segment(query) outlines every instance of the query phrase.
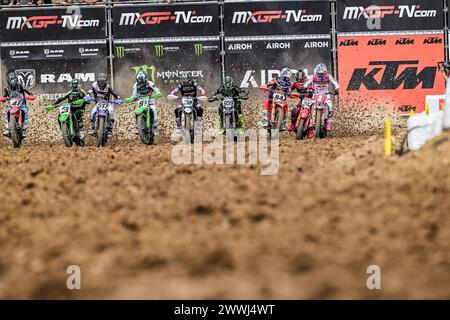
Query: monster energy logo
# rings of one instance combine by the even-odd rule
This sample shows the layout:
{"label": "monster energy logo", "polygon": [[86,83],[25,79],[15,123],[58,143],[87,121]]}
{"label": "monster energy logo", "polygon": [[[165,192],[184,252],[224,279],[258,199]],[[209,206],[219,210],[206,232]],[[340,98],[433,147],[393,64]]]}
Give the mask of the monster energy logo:
{"label": "monster energy logo", "polygon": [[141,66],[135,66],[130,68],[135,71],[136,75],[139,71],[142,71],[148,75],[150,81],[155,82],[155,73],[156,69],[154,65],[149,66],[147,65],[143,65]]}
{"label": "monster energy logo", "polygon": [[164,48],[163,45],[157,45],[153,46],[155,47],[156,56],[159,57],[163,56],[164,52]]}
{"label": "monster energy logo", "polygon": [[203,45],[201,44],[194,44],[195,55],[200,56],[202,53],[203,49]]}
{"label": "monster energy logo", "polygon": [[116,51],[116,56],[119,58],[123,58],[125,53],[124,47],[122,46],[117,46],[115,47]]}

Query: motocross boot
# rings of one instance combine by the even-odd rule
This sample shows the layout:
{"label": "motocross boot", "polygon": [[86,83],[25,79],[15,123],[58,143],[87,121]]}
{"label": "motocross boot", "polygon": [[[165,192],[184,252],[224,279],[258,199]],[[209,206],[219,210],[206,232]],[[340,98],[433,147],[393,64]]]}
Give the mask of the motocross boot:
{"label": "motocross boot", "polygon": [[181,121],[181,117],[176,117],[176,129],[175,133],[178,134],[182,134]]}
{"label": "motocross boot", "polygon": [[244,133],[245,129],[245,124],[243,116],[243,114],[238,114],[238,123],[239,133]]}
{"label": "motocross boot", "polygon": [[221,118],[219,114],[219,130],[221,135],[222,133],[222,136],[225,132],[224,126],[223,125],[223,121],[222,116]]}
{"label": "motocross boot", "polygon": [[28,123],[26,122],[24,122],[22,130],[22,136],[23,138],[27,137],[28,131]]}
{"label": "motocross boot", "polygon": [[268,129],[269,125],[268,111],[267,110],[263,110],[262,115],[262,125],[264,129]]}
{"label": "motocross boot", "polygon": [[331,131],[332,127],[332,118],[328,118],[327,121],[326,127],[326,131]]}
{"label": "motocross boot", "polygon": [[10,135],[10,131],[8,123],[7,122],[6,127],[3,133],[3,134],[5,137],[9,137]]}
{"label": "motocross boot", "polygon": [[94,136],[95,136],[96,132],[95,131],[95,121],[93,120],[91,120],[91,128],[89,132],[89,135]]}
{"label": "motocross boot", "polygon": [[107,129],[107,137],[110,138],[112,137],[113,129],[115,120],[110,120],[110,123]]}

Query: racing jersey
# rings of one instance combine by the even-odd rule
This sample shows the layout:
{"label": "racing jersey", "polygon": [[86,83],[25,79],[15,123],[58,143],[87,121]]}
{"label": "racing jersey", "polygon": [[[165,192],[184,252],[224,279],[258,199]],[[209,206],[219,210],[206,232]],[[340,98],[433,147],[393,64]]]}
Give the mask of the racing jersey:
{"label": "racing jersey", "polygon": [[323,75],[325,76],[320,76],[317,74],[313,74],[310,78],[306,83],[305,86],[311,86],[311,87],[314,91],[314,93],[321,94],[329,94],[329,87],[330,83],[333,85],[335,90],[339,90],[339,85],[337,81],[329,74]]}
{"label": "racing jersey", "polygon": [[93,96],[95,100],[103,100],[110,101],[110,97],[111,95],[116,99],[120,98],[119,97],[117,93],[115,93],[109,83],[107,84],[106,85],[104,89],[100,89],[100,88],[97,82],[94,82],[91,87],[89,91],[89,95]]}

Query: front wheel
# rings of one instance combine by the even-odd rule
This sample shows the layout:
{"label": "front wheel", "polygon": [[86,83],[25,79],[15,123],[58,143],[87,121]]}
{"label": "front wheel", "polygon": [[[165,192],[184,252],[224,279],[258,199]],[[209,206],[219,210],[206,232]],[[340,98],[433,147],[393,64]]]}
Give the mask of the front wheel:
{"label": "front wheel", "polygon": [[305,124],[306,122],[304,118],[303,117],[300,121],[300,123],[297,129],[297,133],[296,138],[298,140],[303,140],[304,138],[305,128]]}
{"label": "front wheel", "polygon": [[278,111],[277,109],[275,117],[276,119],[276,125],[275,129],[277,129],[281,130],[283,123],[283,112],[282,108],[278,108]]}
{"label": "front wheel", "polygon": [[151,121],[150,126],[151,127],[147,128],[146,119],[147,118],[143,115],[145,114],[140,114],[137,118],[137,124],[139,135],[140,138],[143,144],[149,145],[153,144],[154,136],[153,125]]}
{"label": "front wheel", "polygon": [[99,117],[97,121],[98,127],[96,139],[97,138],[96,144],[98,148],[99,147],[106,145],[107,137],[107,127],[106,118],[104,117]]}
{"label": "front wheel", "polygon": [[61,124],[61,128],[62,138],[66,147],[70,147],[73,145],[73,141],[70,132],[70,128],[68,122],[64,122],[62,123]]}
{"label": "front wheel", "polygon": [[9,119],[10,133],[10,137],[13,143],[14,148],[20,148],[22,140],[21,131],[20,127],[18,125],[16,116],[11,114]]}
{"label": "front wheel", "polygon": [[319,109],[317,110],[316,111],[315,131],[315,138],[321,138],[322,130],[322,111],[323,110]]}

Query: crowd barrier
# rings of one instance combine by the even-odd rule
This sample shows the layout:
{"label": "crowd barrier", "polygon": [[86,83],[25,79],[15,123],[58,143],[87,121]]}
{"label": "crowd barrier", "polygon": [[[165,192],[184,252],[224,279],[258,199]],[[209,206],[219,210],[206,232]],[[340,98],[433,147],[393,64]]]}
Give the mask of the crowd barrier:
{"label": "crowd barrier", "polygon": [[310,74],[317,63],[325,62],[341,83],[341,105],[362,105],[413,106],[418,111],[424,108],[427,96],[443,94],[444,84],[437,68],[437,62],[444,60],[448,35],[448,0],[375,0],[257,1],[229,0],[215,1],[160,3],[108,3],[100,5],[0,8],[0,49],[2,86],[6,72],[14,70],[26,86],[39,93],[57,95],[63,93],[72,77],[80,77],[86,85],[93,80],[98,71],[110,72],[118,92],[131,90],[132,78],[139,67],[147,70],[151,79],[164,89],[172,88],[183,74],[189,73],[210,91],[218,86],[225,73],[232,75],[241,87],[255,88],[277,74],[282,67],[287,66],[296,69],[306,69]]}

